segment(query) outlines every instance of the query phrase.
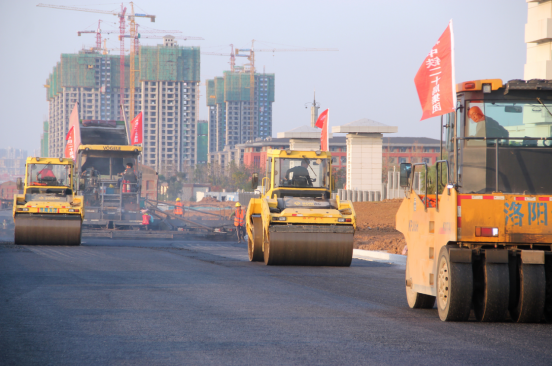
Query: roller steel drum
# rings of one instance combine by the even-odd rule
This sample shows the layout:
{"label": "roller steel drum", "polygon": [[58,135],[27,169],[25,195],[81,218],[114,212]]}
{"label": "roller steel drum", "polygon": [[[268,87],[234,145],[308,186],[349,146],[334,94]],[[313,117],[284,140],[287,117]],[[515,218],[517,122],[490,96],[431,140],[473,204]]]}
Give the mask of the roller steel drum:
{"label": "roller steel drum", "polygon": [[81,233],[82,223],[80,215],[35,215],[21,214],[15,216],[15,244],[28,245],[81,245]]}
{"label": "roller steel drum", "polygon": [[269,241],[265,242],[264,251],[264,257],[266,265],[296,265],[329,266],[350,266],[352,260],[353,250],[353,240],[354,230],[352,226],[346,225],[341,226],[331,225],[271,225],[269,229]]}

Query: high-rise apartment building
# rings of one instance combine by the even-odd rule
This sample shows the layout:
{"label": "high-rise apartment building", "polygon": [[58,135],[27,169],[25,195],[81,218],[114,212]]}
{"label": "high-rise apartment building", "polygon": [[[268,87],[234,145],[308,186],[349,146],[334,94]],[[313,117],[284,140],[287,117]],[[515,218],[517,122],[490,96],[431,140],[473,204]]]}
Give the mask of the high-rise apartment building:
{"label": "high-rise apartment building", "polygon": [[207,81],[207,96],[209,135],[209,154],[224,151],[225,147],[232,149],[235,145],[260,138],[264,138],[272,135],[272,104],[274,100],[274,74],[254,74],[254,110],[251,112],[250,74],[246,72],[238,72],[224,71],[224,77],[219,77]]}
{"label": "high-rise apartment building", "polygon": [[[134,98],[135,102],[134,116],[143,110],[144,140],[143,163],[164,174],[170,174],[196,164],[196,140],[195,136],[198,113],[196,109],[199,92],[200,64],[200,47],[179,47],[172,36],[165,36],[163,44],[155,46],[141,46],[135,60],[136,65]],[[129,117],[130,94],[129,85],[130,55],[125,56],[125,93],[121,104],[120,96],[120,70],[119,66],[120,56],[106,55],[92,51],[82,51],[77,54],[63,54],[47,81],[47,98],[49,102],[49,135],[48,148],[50,156],[62,156],[65,148],[65,138],[68,131],[69,117],[74,105],[78,101],[79,119],[114,120],[123,120],[120,105],[124,106],[126,118]]]}

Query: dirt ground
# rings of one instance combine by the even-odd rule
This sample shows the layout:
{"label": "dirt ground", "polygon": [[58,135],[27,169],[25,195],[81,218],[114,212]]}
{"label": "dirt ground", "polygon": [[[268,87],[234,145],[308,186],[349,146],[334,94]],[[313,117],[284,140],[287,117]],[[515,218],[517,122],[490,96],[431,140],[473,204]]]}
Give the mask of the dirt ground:
{"label": "dirt ground", "polygon": [[[406,244],[403,234],[395,230],[395,216],[402,201],[403,200],[398,199],[394,200],[386,200],[379,202],[355,202],[354,207],[357,217],[357,231],[354,237],[354,249],[379,250],[395,254],[402,254],[404,248]],[[212,207],[217,209],[207,211],[207,212],[227,217],[234,211],[235,202],[219,202],[214,199],[210,199],[199,202],[195,202],[183,201],[185,218],[207,220],[218,219],[219,217],[188,209],[185,207]],[[177,202],[166,202],[170,204],[174,204]]]}
{"label": "dirt ground", "polygon": [[395,217],[402,200],[397,199],[393,200],[386,200],[379,202],[355,202],[354,207],[357,217],[357,231],[354,238],[354,248],[370,250],[381,250],[396,254],[401,254],[406,244],[403,234],[395,230]]}

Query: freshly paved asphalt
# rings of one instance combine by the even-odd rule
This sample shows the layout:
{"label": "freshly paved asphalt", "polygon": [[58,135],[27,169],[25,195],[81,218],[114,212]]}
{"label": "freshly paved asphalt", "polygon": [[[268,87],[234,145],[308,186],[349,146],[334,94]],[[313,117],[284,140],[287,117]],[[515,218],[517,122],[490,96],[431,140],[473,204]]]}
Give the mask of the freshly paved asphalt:
{"label": "freshly paved asphalt", "polygon": [[404,364],[552,364],[552,324],[479,323],[474,321],[463,323],[443,323],[438,319],[437,310],[410,310],[406,303],[404,291],[404,267],[355,259],[350,268],[314,267],[276,267],[247,262],[246,245],[231,243],[86,239],[81,247],[13,246],[7,236],[0,244],[0,365],[333,365]]}

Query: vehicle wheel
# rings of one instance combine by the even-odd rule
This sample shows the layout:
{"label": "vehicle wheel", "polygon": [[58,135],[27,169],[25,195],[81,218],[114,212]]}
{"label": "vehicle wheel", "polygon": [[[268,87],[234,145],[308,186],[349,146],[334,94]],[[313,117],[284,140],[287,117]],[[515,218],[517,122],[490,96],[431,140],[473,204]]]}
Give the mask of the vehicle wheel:
{"label": "vehicle wheel", "polygon": [[518,269],[517,273],[518,279],[516,288],[517,300],[515,307],[510,308],[510,314],[513,321],[521,323],[540,322],[544,314],[546,290],[545,275],[545,269],[543,264],[527,264],[521,263],[521,260],[518,256]]}
{"label": "vehicle wheel", "polygon": [[264,246],[264,250],[263,254],[264,260],[265,265],[270,265],[270,243],[267,241],[265,241]]}
{"label": "vehicle wheel", "polygon": [[409,269],[409,261],[407,257],[407,261],[405,273],[405,285],[407,301],[410,308],[415,309],[433,309],[435,302],[435,296],[424,294],[419,293],[413,290],[412,291],[412,286],[408,286],[407,281],[411,279]]}
{"label": "vehicle wheel", "polygon": [[262,223],[262,219],[255,217],[253,220],[252,233],[252,237],[248,237],[248,252],[250,261],[263,261],[262,242],[263,238],[262,231],[263,233]]}
{"label": "vehicle wheel", "polygon": [[437,305],[439,316],[442,321],[464,321],[468,319],[470,315],[473,291],[473,273],[471,263],[458,263],[450,261],[450,256],[449,249],[445,245],[441,250],[439,257],[437,271]]}
{"label": "vehicle wheel", "polygon": [[474,285],[473,302],[474,312],[477,320],[486,322],[491,321],[502,321],[506,318],[508,313],[509,291],[509,276],[507,263],[489,263],[484,260],[474,265]]}
{"label": "vehicle wheel", "polygon": [[546,287],[545,304],[545,308],[544,312],[545,314],[545,318],[547,322],[552,322],[552,255],[546,255],[545,260],[545,275]]}

